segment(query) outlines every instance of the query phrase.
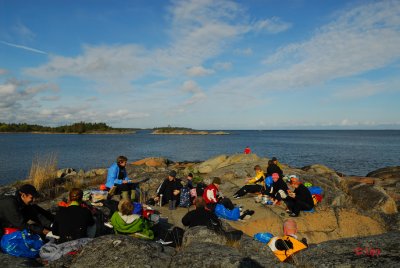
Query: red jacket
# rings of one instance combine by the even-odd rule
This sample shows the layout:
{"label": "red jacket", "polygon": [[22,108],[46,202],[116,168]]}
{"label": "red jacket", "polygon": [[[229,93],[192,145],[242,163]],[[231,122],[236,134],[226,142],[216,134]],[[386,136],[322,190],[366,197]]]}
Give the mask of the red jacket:
{"label": "red jacket", "polygon": [[203,199],[205,200],[206,204],[213,203],[217,203],[217,195],[218,189],[212,182],[211,184],[207,186],[204,190],[203,195]]}

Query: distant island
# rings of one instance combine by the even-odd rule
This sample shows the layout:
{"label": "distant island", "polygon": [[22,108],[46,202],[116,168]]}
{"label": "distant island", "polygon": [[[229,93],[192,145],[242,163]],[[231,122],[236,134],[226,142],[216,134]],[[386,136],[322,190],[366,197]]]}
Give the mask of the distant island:
{"label": "distant island", "polygon": [[173,127],[170,126],[166,127],[154,128],[152,134],[163,135],[229,135],[229,133],[221,131],[212,132],[206,131],[195,130],[190,128],[177,127]]}
{"label": "distant island", "polygon": [[82,122],[74,123],[70,125],[66,125],[55,127],[44,126],[33,124],[22,123],[14,124],[16,123],[9,124],[0,122],[0,133],[30,133],[53,134],[131,134],[136,132],[135,129],[125,128],[113,128],[109,126],[105,123],[90,123]]}

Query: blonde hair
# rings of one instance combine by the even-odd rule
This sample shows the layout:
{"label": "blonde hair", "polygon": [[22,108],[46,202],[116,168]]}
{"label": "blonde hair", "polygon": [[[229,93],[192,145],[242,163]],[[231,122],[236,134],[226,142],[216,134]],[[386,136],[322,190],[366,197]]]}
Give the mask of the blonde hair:
{"label": "blonde hair", "polygon": [[130,200],[123,199],[119,202],[118,207],[118,211],[121,212],[122,215],[129,215],[133,214],[133,205]]}

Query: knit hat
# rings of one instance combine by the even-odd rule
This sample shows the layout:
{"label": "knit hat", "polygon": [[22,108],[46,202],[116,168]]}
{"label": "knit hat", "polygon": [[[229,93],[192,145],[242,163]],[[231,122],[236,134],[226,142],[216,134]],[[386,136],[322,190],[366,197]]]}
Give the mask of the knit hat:
{"label": "knit hat", "polygon": [[29,194],[33,196],[34,197],[39,197],[39,194],[34,186],[30,184],[25,184],[20,187],[18,191],[25,194]]}
{"label": "knit hat", "polygon": [[169,176],[174,177],[176,177],[177,173],[175,170],[171,170],[169,173]]}
{"label": "knit hat", "polygon": [[220,185],[221,183],[221,179],[218,177],[214,177],[212,182],[213,184],[217,184]]}

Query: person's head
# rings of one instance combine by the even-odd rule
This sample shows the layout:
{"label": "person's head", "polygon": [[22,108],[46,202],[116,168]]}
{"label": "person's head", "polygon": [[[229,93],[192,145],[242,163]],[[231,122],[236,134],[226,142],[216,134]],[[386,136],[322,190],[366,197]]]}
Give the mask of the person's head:
{"label": "person's head", "polygon": [[187,179],[192,180],[193,179],[193,175],[194,174],[190,173],[187,175]]}
{"label": "person's head", "polygon": [[254,169],[256,172],[258,171],[261,171],[262,170],[260,166],[261,165],[256,165],[255,164]]}
{"label": "person's head", "polygon": [[21,199],[25,205],[29,205],[33,203],[34,199],[35,198],[39,197],[39,194],[34,186],[30,184],[25,184],[20,187],[17,192],[20,195]]}
{"label": "person's head", "polygon": [[277,164],[278,161],[276,157],[272,157],[272,160],[271,158],[272,163]]}
{"label": "person's head", "polygon": [[217,185],[217,189],[221,183],[221,179],[218,177],[214,177],[212,182],[216,187]]}
{"label": "person's head", "polygon": [[284,235],[295,235],[297,232],[297,226],[296,222],[292,219],[288,219],[284,221],[283,225],[283,229]]}
{"label": "person's head", "polygon": [[70,190],[69,195],[69,201],[71,202],[75,201],[77,202],[81,202],[83,197],[83,191],[81,189],[77,188],[74,188]]}
{"label": "person's head", "polygon": [[176,178],[177,172],[175,170],[171,170],[169,173],[168,178],[170,181],[174,180]]}
{"label": "person's head", "polygon": [[301,183],[299,179],[299,178],[292,176],[290,178],[290,185],[294,187],[294,188],[298,188]]}
{"label": "person's head", "polygon": [[118,211],[123,215],[129,215],[133,214],[133,205],[131,201],[126,199],[123,199],[119,202],[118,207]]}
{"label": "person's head", "polygon": [[274,173],[271,175],[274,182],[276,182],[279,178],[279,174],[278,173]]}
{"label": "person's head", "polygon": [[196,197],[195,201],[194,199],[194,204],[197,210],[199,208],[203,208],[207,205],[206,204],[203,198],[201,197]]}
{"label": "person's head", "polygon": [[117,157],[117,161],[116,161],[119,166],[124,167],[125,167],[128,160],[129,159],[125,156],[121,156],[123,155]]}

